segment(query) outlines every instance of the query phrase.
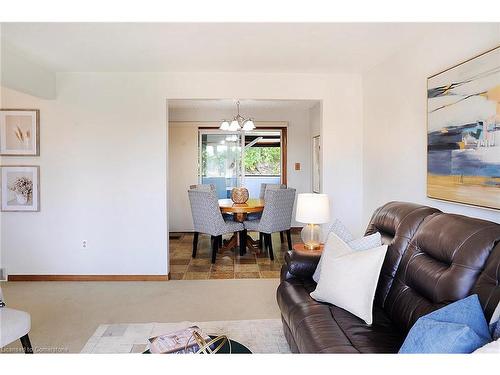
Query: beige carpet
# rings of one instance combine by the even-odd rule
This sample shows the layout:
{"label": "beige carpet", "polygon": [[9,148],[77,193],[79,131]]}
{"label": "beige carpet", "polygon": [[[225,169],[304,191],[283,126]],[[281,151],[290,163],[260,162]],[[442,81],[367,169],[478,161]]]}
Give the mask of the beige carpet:
{"label": "beige carpet", "polygon": [[147,338],[177,331],[195,325],[199,327],[206,333],[212,335],[224,335],[246,346],[254,354],[266,354],[291,353],[283,333],[281,319],[262,319],[260,320],[217,321],[209,322],[152,323],[118,324],[110,325],[106,324],[100,325],[84,347],[81,353],[104,353],[108,354],[123,353],[143,353],[147,348]]}
{"label": "beige carpet", "polygon": [[[139,323],[162,322],[251,320],[258,319],[280,319],[280,314],[276,301],[276,290],[279,283],[279,279],[248,279],[246,280],[199,280],[156,282],[16,282],[0,283],[8,306],[29,312],[32,318],[32,328],[30,335],[33,346],[44,352],[62,352],[79,353],[100,324],[117,324],[129,322]],[[20,346],[19,341],[8,346],[15,348]]]}

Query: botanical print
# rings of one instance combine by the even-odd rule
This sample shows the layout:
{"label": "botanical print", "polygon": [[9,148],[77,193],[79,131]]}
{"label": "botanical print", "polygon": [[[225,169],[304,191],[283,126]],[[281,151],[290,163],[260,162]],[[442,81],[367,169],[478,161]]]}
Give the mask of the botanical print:
{"label": "botanical print", "polygon": [[491,208],[500,209],[500,47],[432,77],[428,78],[428,100],[427,193],[429,197]]}
{"label": "botanical print", "polygon": [[37,142],[38,138],[38,110],[0,110],[0,143],[2,155],[38,155],[38,146]]}
{"label": "botanical print", "polygon": [[31,166],[27,167],[12,167],[2,167],[2,211],[38,211],[38,167]]}

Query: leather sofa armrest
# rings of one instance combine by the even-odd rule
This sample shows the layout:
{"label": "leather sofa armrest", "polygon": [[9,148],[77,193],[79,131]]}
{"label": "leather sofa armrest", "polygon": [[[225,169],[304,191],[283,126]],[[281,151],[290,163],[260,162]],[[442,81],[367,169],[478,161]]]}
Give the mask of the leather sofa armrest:
{"label": "leather sofa armrest", "polygon": [[322,252],[300,251],[294,250],[292,251],[288,251],[285,255],[285,260],[287,268],[288,274],[294,277],[303,279],[312,277],[315,271],[319,261]]}

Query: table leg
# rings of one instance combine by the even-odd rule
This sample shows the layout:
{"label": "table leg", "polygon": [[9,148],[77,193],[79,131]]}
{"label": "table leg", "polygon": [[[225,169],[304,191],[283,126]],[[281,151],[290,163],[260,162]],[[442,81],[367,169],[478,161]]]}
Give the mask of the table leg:
{"label": "table leg", "polygon": [[237,247],[238,243],[238,237],[236,233],[221,247],[220,252],[220,253],[224,253],[226,251],[232,251],[232,249]]}

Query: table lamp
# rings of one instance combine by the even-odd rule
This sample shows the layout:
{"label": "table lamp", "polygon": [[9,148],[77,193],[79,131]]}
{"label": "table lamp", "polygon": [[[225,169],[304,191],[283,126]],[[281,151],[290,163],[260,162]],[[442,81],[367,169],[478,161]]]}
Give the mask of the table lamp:
{"label": "table lamp", "polygon": [[328,223],[330,219],[330,212],[329,199],[327,194],[322,194],[304,193],[298,195],[296,210],[296,221],[307,224],[301,231],[301,237],[306,249],[311,250],[316,250],[320,248],[321,232],[321,228],[318,224]]}

